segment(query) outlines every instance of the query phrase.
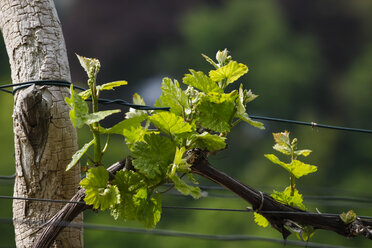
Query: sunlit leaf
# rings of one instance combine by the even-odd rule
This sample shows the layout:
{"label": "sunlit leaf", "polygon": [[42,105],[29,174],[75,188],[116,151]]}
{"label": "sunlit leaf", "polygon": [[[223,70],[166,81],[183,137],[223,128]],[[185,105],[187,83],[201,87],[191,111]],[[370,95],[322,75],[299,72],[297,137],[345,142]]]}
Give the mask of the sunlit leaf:
{"label": "sunlit leaf", "polygon": [[304,149],[302,150],[298,150],[294,152],[295,154],[295,155],[299,156],[301,155],[306,157],[307,156],[313,151],[308,149]]}
{"label": "sunlit leaf", "polygon": [[298,160],[294,160],[293,159],[291,163],[285,163],[279,160],[280,159],[273,154],[265,154],[266,159],[267,158],[272,162],[281,166],[289,172],[293,174],[296,178],[299,178],[303,176],[317,171],[317,167],[313,165],[306,164]]}
{"label": "sunlit leaf", "polygon": [[75,91],[72,84],[71,83],[70,90],[70,98],[66,97],[65,100],[71,109],[69,113],[70,119],[74,127],[79,128],[83,127],[85,123],[86,119],[88,115],[89,109],[87,104]]}
{"label": "sunlit leaf", "polygon": [[293,194],[291,188],[292,187],[287,187],[283,192],[279,192],[274,190],[274,193],[270,195],[277,201],[286,205],[292,206],[304,210],[306,209],[304,204],[303,203],[303,199],[301,193],[300,195],[297,189],[294,189]]}
{"label": "sunlit leaf", "polygon": [[203,132],[202,134],[194,134],[191,138],[190,142],[195,144],[191,147],[198,147],[202,149],[206,149],[211,152],[223,149],[226,147],[225,139],[227,138],[216,135],[213,135],[207,132]]}
{"label": "sunlit leaf", "polygon": [[169,165],[173,162],[175,153],[176,147],[169,138],[156,134],[151,134],[149,135],[145,135],[143,142],[137,142],[134,146],[132,150],[133,162],[134,167],[140,172],[150,179],[155,180],[162,178],[165,174]]}
{"label": "sunlit leaf", "polygon": [[127,81],[121,80],[123,81],[116,81],[107,83],[100,85],[97,86],[97,91],[107,90],[111,90],[116,87],[122,86],[123,85],[127,85]]}
{"label": "sunlit leaf", "polygon": [[221,94],[212,92],[207,96],[203,97],[198,108],[199,112],[199,119],[203,127],[210,129],[217,132],[230,132],[231,123],[235,114],[235,105],[234,101],[238,94]]}
{"label": "sunlit leaf", "polygon": [[81,65],[83,67],[87,74],[89,78],[93,77],[95,78],[99,71],[100,67],[100,63],[98,59],[93,58],[89,58],[81,56],[76,54]]}
{"label": "sunlit leaf", "polygon": [[254,220],[256,224],[262,227],[267,227],[269,224],[269,222],[265,217],[258,213],[254,212]]}
{"label": "sunlit leaf", "polygon": [[171,175],[170,178],[173,182],[175,186],[176,189],[181,193],[185,195],[190,195],[195,199],[196,199],[200,198],[200,194],[201,192],[199,187],[196,187],[189,185],[181,179],[181,178],[176,175],[178,174],[173,174],[175,175]]}
{"label": "sunlit leaf", "polygon": [[72,158],[71,162],[67,165],[66,170],[66,171],[70,170],[73,166],[77,164],[81,158],[87,151],[89,147],[93,144],[94,144],[94,140],[93,140],[88,143],[87,143],[79,150],[72,156]]}
{"label": "sunlit leaf", "polygon": [[146,188],[147,184],[144,177],[138,173],[130,170],[120,171],[115,174],[115,178],[112,183],[117,186],[120,192],[121,201],[119,205],[115,206],[111,211],[111,215],[113,215],[115,219],[118,219],[119,217],[124,220],[135,220],[137,217],[137,207],[134,201],[134,197],[141,188]]}
{"label": "sunlit leaf", "polygon": [[206,59],[206,61],[216,68],[217,69],[220,67],[210,58],[206,55],[204,54],[201,55]]}
{"label": "sunlit leaf", "polygon": [[107,185],[109,177],[107,170],[103,166],[99,166],[94,168],[89,169],[87,173],[85,178],[79,183],[85,190],[86,197],[85,195],[84,201],[89,205],[92,205],[94,209],[98,209],[104,210],[114,206],[120,202],[120,194],[117,186],[113,185]]}
{"label": "sunlit leaf", "polygon": [[84,116],[84,123],[89,125],[90,124],[97,122],[98,122],[111,115],[115,113],[118,113],[122,110],[118,109],[116,110],[109,110],[101,111],[94,113],[86,114],[88,115]]}
{"label": "sunlit leaf", "polygon": [[353,210],[349,210],[349,211],[345,213],[346,212],[344,212],[339,215],[341,219],[345,224],[349,224],[356,220],[357,216],[355,212]]}
{"label": "sunlit leaf", "polygon": [[209,75],[211,79],[215,82],[220,82],[218,81],[226,80],[227,84],[232,83],[248,72],[248,68],[245,64],[238,63],[235,61],[231,61],[230,63],[216,70],[209,71]]}
{"label": "sunlit leaf", "polygon": [[297,238],[305,242],[309,241],[310,238],[314,235],[315,231],[315,229],[311,226],[307,226],[309,225],[302,227],[302,231],[300,233],[296,233]]}
{"label": "sunlit leaf", "polygon": [[190,108],[188,97],[185,92],[181,89],[177,80],[174,80],[174,84],[171,79],[167,78],[164,78],[162,82],[162,87],[161,85],[162,93],[162,94],[159,99],[155,102],[155,106],[158,107],[170,107],[170,111],[176,114],[176,115],[183,116],[183,113],[188,113],[191,111]]}
{"label": "sunlit leaf", "polygon": [[192,131],[192,127],[189,123],[185,122],[183,118],[174,114],[175,113],[169,112],[160,112],[149,117],[149,120],[161,131],[165,133],[170,135],[174,134],[178,134],[190,132]]}
{"label": "sunlit leaf", "polygon": [[143,188],[141,188],[137,193],[134,198],[134,202],[135,202],[137,210],[137,219],[145,225],[145,227],[150,228],[154,228],[159,221],[161,217],[162,208],[161,205],[161,195],[157,193],[150,196],[148,194],[147,189]]}
{"label": "sunlit leaf", "polygon": [[[125,114],[127,119],[133,118],[141,116],[146,116],[148,115],[146,110],[140,110],[133,108],[129,108],[129,111]],[[144,100],[139,94],[135,93],[133,96],[133,104],[140,105],[146,105]]]}
{"label": "sunlit leaf", "polygon": [[216,82],[213,81],[207,76],[202,72],[200,71],[197,72],[191,69],[190,70],[191,74],[186,74],[184,78],[183,79],[183,83],[187,85],[189,85],[200,90],[204,92],[204,93],[215,92],[223,93],[223,90],[218,86]]}

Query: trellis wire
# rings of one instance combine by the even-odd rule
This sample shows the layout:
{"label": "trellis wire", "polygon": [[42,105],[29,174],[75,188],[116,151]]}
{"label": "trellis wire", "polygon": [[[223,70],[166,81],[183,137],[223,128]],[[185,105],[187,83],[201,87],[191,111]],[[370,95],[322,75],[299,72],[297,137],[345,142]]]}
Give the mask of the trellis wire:
{"label": "trellis wire", "polygon": [[[341,246],[309,242],[304,242],[291,240],[287,240],[271,238],[249,235],[227,235],[205,234],[185,232],[172,230],[156,229],[150,229],[138,228],[119,226],[96,224],[88,223],[66,222],[56,222],[54,223],[49,223],[49,225],[55,225],[68,227],[75,228],[81,228],[93,230],[104,231],[112,231],[126,233],[133,233],[149,235],[172,237],[189,238],[200,239],[204,240],[225,241],[254,241],[276,243],[286,245],[313,247],[314,248],[351,248],[349,247]],[[47,222],[41,221],[37,221],[29,219],[23,220],[13,220],[10,218],[0,218],[0,223],[13,223],[11,222],[34,224],[41,226]]]}
{"label": "trellis wire", "polygon": [[[211,211],[234,212],[254,212],[253,210],[249,209],[238,209],[216,208],[208,208],[194,207],[172,206],[164,206],[161,208],[166,209],[191,210],[200,211]],[[49,202],[60,203],[64,203],[81,204],[85,205],[85,202],[80,201],[58,200],[52,199],[38,198],[20,197],[8,196],[0,195],[0,199],[8,199],[17,200],[32,201]],[[274,214],[282,214],[305,215],[321,215],[334,216],[338,216],[338,214],[326,213],[318,213],[306,212],[284,211],[261,211],[261,213]],[[370,216],[358,216],[359,218],[364,219],[372,219],[372,217]]]}
{"label": "trellis wire", "polygon": [[[321,124],[314,122],[307,122],[295,120],[291,120],[279,118],[260,116],[254,115],[250,115],[250,118],[254,119],[267,121],[280,122],[292,124],[302,125],[314,127],[331,129],[345,131],[363,133],[372,134],[372,129],[365,129],[337,126],[325,124]],[[0,90],[10,94],[14,94],[17,90],[22,89],[29,86],[33,84],[38,85],[53,85],[57,86],[70,87],[71,83],[70,82],[55,80],[35,80],[37,81],[32,81],[14,84],[0,85]],[[169,107],[155,107],[144,105],[139,105],[131,103],[121,99],[104,99],[100,98],[99,101],[100,104],[117,104],[122,105],[141,110],[169,110]],[[12,91],[5,90],[5,88],[15,87],[19,86]],[[86,90],[86,89],[74,85],[73,87],[80,90]],[[90,99],[86,99],[89,101]]]}

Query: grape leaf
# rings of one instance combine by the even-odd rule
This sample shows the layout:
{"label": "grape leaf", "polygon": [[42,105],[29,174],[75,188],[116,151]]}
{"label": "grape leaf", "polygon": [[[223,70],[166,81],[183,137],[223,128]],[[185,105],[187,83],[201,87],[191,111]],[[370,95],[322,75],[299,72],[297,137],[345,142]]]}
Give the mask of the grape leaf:
{"label": "grape leaf", "polygon": [[66,166],[66,171],[68,171],[75,165],[76,165],[81,158],[87,151],[90,146],[94,143],[94,140],[93,140],[88,143],[87,143],[72,156],[72,159],[70,163]]}
{"label": "grape leaf", "polygon": [[200,103],[199,108],[199,120],[203,127],[210,129],[217,132],[229,132],[230,130],[232,120],[235,114],[235,105],[234,101],[237,96],[232,94],[211,94],[215,92],[210,92],[211,95],[203,97]]}
{"label": "grape leaf", "polygon": [[238,114],[235,116],[246,122],[252,126],[260,129],[265,129],[264,125],[263,124],[263,123],[257,121],[253,121],[248,115],[247,113],[244,113],[240,115]]}
{"label": "grape leaf", "polygon": [[133,118],[127,119],[124,120],[120,122],[112,127],[108,129],[100,128],[100,132],[102,133],[109,134],[118,134],[123,135],[123,131],[126,130],[130,130],[133,128],[141,128],[142,130],[141,122],[145,120],[146,118],[146,116],[142,115],[143,116],[138,116]]}
{"label": "grape leaf", "polygon": [[159,221],[161,217],[162,208],[161,205],[161,196],[159,193],[151,196],[148,195],[147,189],[143,188],[141,188],[137,193],[134,198],[134,201],[136,205],[137,209],[137,219],[141,222],[148,228],[154,228]]}
{"label": "grape leaf", "polygon": [[256,224],[262,227],[267,227],[269,224],[269,222],[265,217],[258,213],[254,212],[254,220]]}
{"label": "grape leaf", "polygon": [[158,100],[156,101],[154,106],[159,107],[170,107],[170,111],[176,114],[176,115],[183,116],[183,113],[189,114],[191,110],[189,104],[188,97],[185,92],[181,89],[177,80],[174,80],[174,84],[171,79],[167,78],[164,78],[162,82],[162,87],[161,85],[162,93],[162,94]]}
{"label": "grape leaf", "polygon": [[202,149],[206,149],[211,152],[223,149],[227,146],[225,142],[226,138],[225,137],[221,137],[217,135],[213,135],[207,132],[203,132],[204,133],[200,134],[197,133],[191,136],[192,137],[190,141],[190,143],[195,145],[191,145],[191,148],[198,147]]}
{"label": "grape leaf", "polygon": [[121,171],[117,172],[113,181],[113,184],[117,186],[120,192],[121,203],[111,210],[111,215],[116,219],[120,218],[124,220],[135,220],[137,217],[137,207],[134,201],[134,197],[141,188],[146,188],[147,186],[146,182],[144,177],[137,173],[133,171],[128,170],[126,171]]}
{"label": "grape leaf", "polygon": [[122,110],[118,109],[116,110],[109,110],[101,111],[94,113],[90,113],[83,117],[83,120],[85,124],[92,124],[101,120],[102,120],[108,116],[109,116],[115,113],[118,113]]}
{"label": "grape leaf", "polygon": [[303,203],[302,204],[303,200],[301,193],[300,195],[297,189],[294,189],[293,195],[291,195],[291,187],[287,187],[283,192],[279,192],[275,190],[274,191],[271,195],[274,199],[275,200],[279,202],[287,205],[296,207],[300,209],[305,210],[306,208],[304,204]]}
{"label": "grape leaf", "polygon": [[302,162],[298,160],[293,160],[291,164],[290,164],[292,172],[295,176],[297,178],[299,178],[305,175],[316,172],[317,171],[317,167],[316,166],[307,164]]}
{"label": "grape leaf", "polygon": [[[110,90],[114,88],[120,86],[125,85],[128,83],[125,81],[115,81],[113,82],[107,83],[102,85],[98,85],[97,87],[97,91],[106,90]],[[90,97],[92,93],[91,89],[88,89],[84,91],[79,93],[79,97],[80,95],[84,101],[85,100],[89,97]]]}
{"label": "grape leaf", "polygon": [[220,67],[210,58],[206,55],[204,54],[201,55],[206,59],[206,61],[216,68],[217,69]]}
{"label": "grape leaf", "polygon": [[344,212],[339,215],[341,219],[345,224],[349,224],[356,220],[357,216],[355,212],[352,210],[350,210],[346,213]]}
{"label": "grape leaf", "polygon": [[200,90],[204,92],[204,93],[215,92],[223,93],[223,90],[218,86],[216,82],[213,81],[207,76],[202,72],[200,71],[197,72],[191,69],[190,70],[191,74],[186,74],[184,78],[183,79],[183,83],[187,85],[189,85]]}
{"label": "grape leaf", "polygon": [[[89,77],[93,76],[96,77],[100,68],[100,64],[99,60],[93,58],[89,58],[81,56],[76,54],[81,65],[84,69]],[[92,73],[93,73],[93,75],[89,75]]]}
{"label": "grape leaf", "polygon": [[111,90],[116,87],[122,86],[123,85],[127,85],[127,81],[121,80],[122,81],[117,81],[106,83],[102,85],[98,85],[97,87],[97,91],[107,90]]}
{"label": "grape leaf", "polygon": [[83,91],[78,94],[83,100],[85,100],[89,97],[90,97],[92,93],[90,89],[86,89],[88,90]]}
{"label": "grape leaf", "polygon": [[238,63],[235,61],[231,61],[230,63],[216,70],[213,70],[209,72],[209,76],[214,82],[218,82],[226,79],[227,84],[233,83],[235,81],[248,72],[248,68],[245,64]]}
{"label": "grape leaf", "polygon": [[[132,108],[129,108],[129,111],[125,114],[127,119],[128,119],[140,116],[147,116],[147,111],[145,110],[140,110]],[[146,105],[144,100],[143,99],[139,94],[135,93],[133,96],[133,104],[140,105]]]}
{"label": "grape leaf", "polygon": [[181,193],[185,195],[190,195],[195,199],[196,199],[200,198],[200,194],[201,192],[199,187],[196,187],[189,185],[185,182],[176,174],[172,175],[170,175],[170,178],[173,182],[176,189]]}
{"label": "grape leaf", "polygon": [[294,151],[295,155],[299,156],[301,155],[306,157],[307,156],[313,151],[308,149],[302,149],[304,150],[300,150]]}
{"label": "grape leaf", "polygon": [[71,97],[69,98],[65,98],[66,103],[70,106],[71,109],[69,113],[71,121],[72,122],[74,127],[81,128],[84,124],[88,125],[101,120],[114,113],[117,113],[121,111],[119,110],[110,110],[102,111],[94,113],[89,113],[89,109],[87,104],[80,95],[76,94],[73,88],[73,85],[70,86],[70,91]]}
{"label": "grape leaf", "polygon": [[239,118],[244,121],[255,127],[262,129],[264,129],[264,127],[262,123],[257,121],[253,121],[248,115],[246,112],[246,107],[244,106],[248,103],[247,102],[254,100],[257,96],[252,94],[251,91],[247,92],[246,90],[243,90],[243,86],[241,83],[240,85],[238,97],[236,100],[236,106],[237,110],[236,115],[235,117]]}
{"label": "grape leaf", "polygon": [[290,144],[289,133],[288,131],[284,131],[284,132],[277,133],[273,133],[273,135],[275,142],[279,145],[286,145],[290,147],[291,143]]}
{"label": "grape leaf", "polygon": [[98,209],[105,210],[112,207],[120,202],[120,193],[116,185],[107,185],[107,180],[108,182],[109,176],[107,170],[103,166],[99,166],[94,168],[89,169],[87,173],[85,178],[79,183],[85,190],[86,197],[85,195],[84,201],[89,205],[93,205],[93,208]]}
{"label": "grape leaf", "polygon": [[168,138],[164,136],[157,134],[150,134],[144,136],[144,142],[137,142],[132,149],[133,162],[133,166],[140,172],[148,178],[152,180],[160,180],[165,174],[169,165],[173,162],[176,148],[175,144]]}
{"label": "grape leaf", "polygon": [[171,112],[160,112],[149,117],[150,121],[161,131],[169,135],[176,134],[186,133],[192,131],[192,127],[189,123],[185,122],[183,118]]}
{"label": "grape leaf", "polygon": [[266,159],[267,158],[272,162],[281,166],[289,172],[293,174],[296,178],[299,178],[303,176],[317,171],[317,167],[313,165],[306,164],[298,160],[294,160],[293,159],[291,163],[285,163],[281,161],[273,154],[265,154]]}
{"label": "grape leaf", "polygon": [[310,226],[307,225],[302,227],[302,231],[300,233],[296,233],[297,238],[305,242],[309,241],[310,238],[314,235],[315,231],[315,229],[311,226]]}
{"label": "grape leaf", "polygon": [[189,172],[190,170],[191,165],[187,163],[186,159],[183,158],[183,154],[185,153],[186,149],[185,147],[180,148],[176,147],[176,150],[174,159],[171,170],[170,171],[170,176],[171,176],[175,175],[176,171],[185,172]]}
{"label": "grape leaf", "polygon": [[68,104],[71,109],[70,110],[69,115],[72,123],[74,127],[80,128],[84,126],[86,117],[88,115],[89,109],[87,104],[82,98],[82,97],[75,93],[75,91],[72,84],[71,83],[70,90],[70,98],[66,97],[65,98],[66,103]]}

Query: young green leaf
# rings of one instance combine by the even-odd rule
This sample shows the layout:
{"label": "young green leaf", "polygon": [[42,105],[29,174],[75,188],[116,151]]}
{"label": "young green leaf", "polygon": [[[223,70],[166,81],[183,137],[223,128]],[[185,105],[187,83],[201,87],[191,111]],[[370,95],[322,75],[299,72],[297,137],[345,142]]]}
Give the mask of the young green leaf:
{"label": "young green leaf", "polygon": [[317,167],[316,166],[304,163],[298,160],[293,160],[291,164],[290,163],[291,169],[291,173],[297,178],[299,178],[305,175],[316,172],[317,171]]}
{"label": "young green leaf", "polygon": [[66,97],[65,100],[71,109],[69,113],[70,119],[74,127],[79,128],[83,127],[85,123],[86,117],[88,115],[89,109],[87,103],[77,94],[76,94],[72,84],[71,83],[70,90],[70,98]]}
{"label": "young green leaf", "polygon": [[269,225],[269,222],[265,217],[258,213],[254,212],[254,220],[256,224],[260,226],[265,228],[266,227]]}
{"label": "young green leaf", "polygon": [[169,174],[171,176],[175,175],[176,171],[185,172],[189,172],[191,165],[187,163],[186,159],[183,158],[184,152],[185,154],[186,148],[184,147],[180,148],[176,147],[176,151],[173,163]]}
{"label": "young green leaf", "polygon": [[273,135],[275,142],[279,145],[288,145],[290,148],[291,144],[289,137],[289,133],[288,131],[284,131],[284,132],[277,133],[273,133]]}
{"label": "young green leaf", "polygon": [[106,83],[102,85],[98,85],[97,87],[97,91],[108,90],[112,90],[113,88],[125,85],[127,85],[127,81],[122,80],[120,81],[116,81],[108,83]]}
{"label": "young green leaf", "polygon": [[352,210],[350,210],[346,213],[344,212],[339,215],[341,219],[345,224],[349,224],[356,220],[357,216],[355,212]]}
{"label": "young green leaf", "polygon": [[196,199],[200,198],[200,194],[201,192],[199,187],[194,187],[190,185],[189,185],[185,182],[176,174],[172,175],[170,175],[170,179],[172,180],[174,184],[176,189],[181,193],[185,195],[190,195],[195,199]]}
{"label": "young green leaf", "polygon": [[304,150],[300,150],[294,151],[294,154],[297,156],[301,156],[301,155],[306,157],[307,156],[313,151],[308,149],[302,149]]}
{"label": "young green leaf", "polygon": [[72,158],[71,162],[67,165],[66,170],[67,171],[69,171],[74,165],[78,163],[78,162],[81,158],[87,151],[90,146],[94,143],[94,140],[93,140],[88,143],[87,143],[79,150],[72,156]]}
{"label": "young green leaf", "polygon": [[118,113],[122,110],[118,109],[116,110],[109,110],[101,111],[94,113],[87,114],[83,119],[85,124],[89,125],[99,121],[102,120],[108,116],[109,116],[115,113]]}
{"label": "young green leaf", "polygon": [[147,184],[144,177],[138,173],[133,171],[128,170],[124,171],[120,171],[115,174],[115,178],[112,183],[117,186],[120,192],[121,199],[120,204],[115,206],[111,211],[111,215],[116,219],[120,218],[124,220],[133,220],[137,219],[137,207],[134,201],[134,197],[141,188],[146,188]]}
{"label": "young green leaf", "polygon": [[219,67],[213,60],[206,55],[204,54],[201,55],[206,59],[207,62],[211,64],[211,65],[215,67],[215,69],[218,69]]}
{"label": "young green leaf", "polygon": [[[125,114],[127,119],[128,119],[140,116],[147,116],[147,111],[145,110],[140,110],[132,108],[129,108],[129,111]],[[139,94],[135,93],[133,96],[133,104],[140,105],[146,105],[144,100],[143,99]]]}
{"label": "young green leaf", "polygon": [[90,89],[86,89],[88,90],[83,91],[78,94],[83,100],[85,100],[91,96],[92,92]]}
{"label": "young green leaf", "polygon": [[85,190],[86,197],[85,195],[84,201],[89,205],[93,205],[93,208],[98,209],[105,210],[112,207],[120,202],[120,193],[116,185],[107,185],[109,177],[107,170],[103,166],[99,166],[94,168],[89,169],[87,173],[85,178],[79,183]]}
{"label": "young green leaf", "polygon": [[243,86],[244,85],[240,84],[239,92],[238,96],[236,100],[236,115],[235,117],[239,118],[244,121],[251,125],[260,129],[264,129],[264,127],[263,123],[257,121],[253,121],[248,115],[246,112],[246,108],[245,105],[250,101],[254,100],[257,96],[258,95],[254,95],[251,91],[247,92],[246,90],[243,90]]}
{"label": "young green leaf", "polygon": [[143,188],[141,188],[137,193],[134,198],[134,201],[136,205],[137,209],[137,219],[145,225],[145,227],[150,228],[154,228],[159,221],[161,217],[162,208],[161,205],[161,195],[159,194],[155,194],[151,196],[148,195],[147,189]]}
{"label": "young green leaf", "polygon": [[303,200],[301,193],[300,195],[297,189],[294,189],[293,196],[292,194],[291,187],[287,187],[283,192],[279,192],[274,190],[273,194],[271,194],[271,198],[272,197],[277,201],[284,204],[291,206],[296,207],[300,209],[305,210],[306,208],[304,204],[303,203],[302,204]]}
{"label": "young green leaf", "polygon": [[171,112],[160,112],[149,117],[150,121],[161,131],[169,135],[186,133],[192,131],[192,127],[189,123],[185,122],[183,118]]}
{"label": "young green leaf", "polygon": [[89,113],[89,109],[87,104],[80,95],[75,93],[75,89],[74,91],[72,84],[70,90],[71,97],[69,98],[65,98],[66,103],[70,106],[71,109],[69,113],[71,121],[75,127],[79,128],[83,127],[84,123],[88,125],[101,120],[114,113],[117,113],[121,111],[119,110],[112,110],[102,111],[94,113]]}
{"label": "young green leaf", "polygon": [[210,129],[217,132],[229,132],[231,127],[231,123],[235,114],[235,105],[234,101],[237,96],[236,91],[229,94],[221,94],[212,92],[207,96],[203,97],[198,108],[199,112],[199,120],[203,127]]}
{"label": "young green leaf", "polygon": [[174,80],[174,84],[171,79],[167,78],[164,78],[162,82],[162,87],[161,85],[162,93],[162,94],[159,99],[155,102],[155,106],[158,107],[170,107],[170,111],[174,113],[179,116],[183,116],[185,114],[183,113],[189,114],[191,110],[190,108],[189,101],[188,97],[185,92],[181,89],[177,80]]}
{"label": "young green leaf", "polygon": [[102,133],[109,134],[118,134],[123,135],[123,131],[126,129],[129,130],[133,128],[137,128],[137,127],[141,128],[141,122],[145,120],[146,118],[146,116],[142,115],[141,116],[133,117],[135,118],[126,119],[120,122],[112,127],[108,129],[100,128],[100,132]]}
{"label": "young green leaf", "polygon": [[296,233],[297,238],[305,242],[308,242],[310,238],[314,235],[315,231],[315,229],[311,226],[304,226],[303,228],[302,226],[302,231],[300,233]]}
{"label": "young green leaf", "polygon": [[281,166],[289,172],[293,174],[296,178],[299,178],[303,176],[317,171],[317,167],[313,165],[306,164],[298,160],[294,160],[293,159],[291,163],[285,163],[279,160],[280,159],[273,154],[265,154],[266,159],[267,158],[272,162]]}
{"label": "young green leaf", "polygon": [[139,172],[143,174],[148,178],[152,180],[160,180],[165,174],[167,170],[169,165],[173,162],[176,148],[175,144],[168,138],[164,136],[157,134],[152,134],[144,136],[144,142],[137,142],[132,149],[133,165]]}
{"label": "young green leaf", "polygon": [[209,71],[209,75],[211,79],[215,82],[219,82],[225,80],[226,80],[227,84],[233,83],[235,81],[248,72],[248,68],[245,64],[238,63],[235,61],[231,61],[230,63],[216,70]]}
{"label": "young green leaf", "polygon": [[93,58],[89,58],[81,56],[76,54],[81,65],[83,67],[87,74],[89,78],[94,77],[94,79],[97,75],[100,68],[100,64],[99,60]]}
{"label": "young green leaf", "polygon": [[213,81],[207,76],[202,72],[200,71],[197,72],[191,69],[190,70],[191,74],[186,74],[184,78],[183,79],[183,83],[187,85],[189,85],[200,90],[204,92],[204,93],[215,92],[223,93],[223,90],[218,86],[216,82]]}
{"label": "young green leaf", "polygon": [[226,142],[225,144],[226,137],[222,137],[217,135],[213,135],[207,132],[203,132],[204,133],[200,134],[197,133],[191,136],[191,140],[189,142],[191,146],[191,148],[197,147],[202,149],[206,149],[211,152],[212,152],[223,149],[226,147]]}

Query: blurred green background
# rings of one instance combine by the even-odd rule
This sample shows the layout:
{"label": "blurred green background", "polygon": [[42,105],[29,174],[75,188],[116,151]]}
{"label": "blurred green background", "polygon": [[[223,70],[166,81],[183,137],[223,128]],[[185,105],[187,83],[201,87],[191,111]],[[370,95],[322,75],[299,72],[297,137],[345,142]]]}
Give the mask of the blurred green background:
{"label": "blurred green background", "polygon": [[[260,97],[246,107],[250,114],[361,128],[372,129],[372,14],[372,2],[367,0],[315,0],[311,1],[271,0],[223,0],[141,1],[55,0],[64,33],[74,82],[84,86],[86,80],[84,72],[79,65],[74,53],[100,59],[102,67],[99,77],[100,83],[122,79],[129,81],[129,85],[104,97],[129,99],[137,91],[151,105],[160,94],[161,77],[166,76],[180,80],[189,68],[207,71],[212,69],[199,54],[203,53],[213,58],[217,50],[227,48],[235,60],[248,65],[250,72],[240,81]],[[269,122],[265,122],[266,130],[262,131],[243,124],[238,125],[229,136],[229,148],[211,159],[212,164],[248,185],[269,193],[274,189],[283,190],[289,182],[286,173],[265,159],[263,154],[272,152],[272,133],[286,130],[299,139],[299,148],[312,148],[313,154],[305,161],[318,166],[318,172],[298,181],[297,186],[305,198],[305,203],[311,211],[339,213],[352,209],[358,214],[372,216],[372,194],[370,186],[372,171],[371,135]],[[205,234],[236,234],[253,235],[281,239],[280,234],[269,227],[264,229],[255,225],[251,214],[230,212],[173,210],[165,209],[161,220],[157,228]],[[263,242],[233,241],[225,242],[135,234],[85,229],[85,247],[243,247],[283,247],[283,245]],[[0,175],[13,175],[14,171],[12,120],[12,96],[2,93],[0,97],[1,110],[0,115],[0,155],[2,159]],[[249,204],[222,190],[208,190],[208,196],[196,201],[171,192],[163,197],[165,206],[179,206],[245,209]],[[317,231],[311,242],[358,247],[371,247],[371,242],[362,238],[348,239],[328,231]],[[87,211],[84,215],[85,222],[90,223],[142,227],[137,223],[124,223],[112,220],[107,213],[95,213]],[[118,138],[113,140],[105,161],[107,165],[122,159],[127,152],[123,141]],[[1,38],[0,43],[0,83],[6,84],[11,82],[7,55]],[[11,224],[0,223],[0,247],[14,247],[14,236]],[[0,218],[11,218],[11,200],[0,200]],[[0,195],[12,195],[14,183],[10,180],[0,180]],[[319,199],[326,196],[357,197],[368,200],[364,202],[355,200],[341,201]],[[79,130],[80,145],[88,141],[88,130]],[[103,123],[108,126],[122,119],[121,114]],[[200,185],[213,185],[213,183],[200,179]],[[296,240],[293,234],[290,239]]]}

